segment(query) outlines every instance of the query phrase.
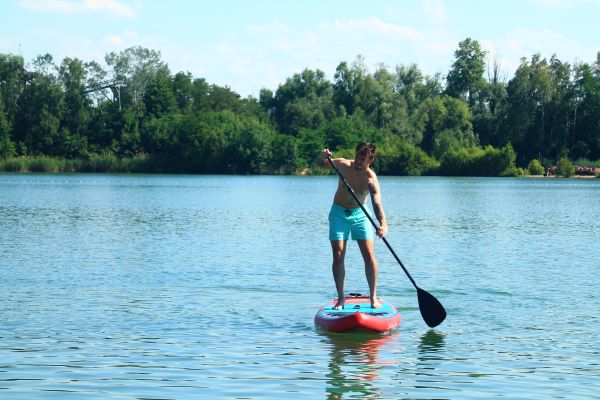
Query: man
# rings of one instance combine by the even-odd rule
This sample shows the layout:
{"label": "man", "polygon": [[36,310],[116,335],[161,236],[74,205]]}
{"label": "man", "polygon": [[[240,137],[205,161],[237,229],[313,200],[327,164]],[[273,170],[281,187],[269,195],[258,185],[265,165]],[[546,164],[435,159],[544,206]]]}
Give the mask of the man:
{"label": "man", "polygon": [[[357,242],[365,263],[365,272],[369,288],[371,305],[374,309],[381,306],[376,296],[378,267],[374,251],[374,237],[371,223],[351,194],[340,179],[329,215],[329,238],[331,242],[333,259],[332,270],[338,296],[337,303],[333,309],[343,309],[345,300],[344,292],[346,243],[350,235]],[[370,166],[374,161],[376,154],[376,146],[370,143],[365,142],[357,144],[354,160],[341,158],[331,159],[335,165],[352,188],[363,205],[366,201],[366,197],[370,194],[373,209],[380,226],[376,233],[380,237],[385,236],[388,229],[382,203],[380,188],[377,176]],[[332,155],[331,151],[325,147],[319,156],[324,165],[329,165],[327,157]]]}

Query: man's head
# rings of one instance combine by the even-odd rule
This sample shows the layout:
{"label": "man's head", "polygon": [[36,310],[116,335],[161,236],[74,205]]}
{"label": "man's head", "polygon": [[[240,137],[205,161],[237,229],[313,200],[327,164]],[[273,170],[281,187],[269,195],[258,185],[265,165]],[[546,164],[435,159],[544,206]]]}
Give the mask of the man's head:
{"label": "man's head", "polygon": [[376,147],[374,144],[367,142],[361,142],[356,146],[355,153],[355,161],[358,165],[359,169],[363,163],[367,166],[371,164],[375,160],[376,152]]}
{"label": "man's head", "polygon": [[367,142],[362,142],[357,145],[355,150],[357,155],[358,154],[365,155],[369,159],[374,159],[376,154],[376,147],[374,144]]}

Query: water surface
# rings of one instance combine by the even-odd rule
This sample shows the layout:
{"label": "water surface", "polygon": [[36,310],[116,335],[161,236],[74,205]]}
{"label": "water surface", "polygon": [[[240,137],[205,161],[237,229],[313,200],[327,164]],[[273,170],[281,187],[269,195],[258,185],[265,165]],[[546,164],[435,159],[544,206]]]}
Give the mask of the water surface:
{"label": "water surface", "polygon": [[[381,182],[390,231],[387,238],[419,285],[436,296],[448,309],[447,321],[430,331],[420,317],[413,287],[381,241],[376,242],[380,271],[379,295],[402,310],[401,328],[392,335],[330,334],[315,329],[312,318],[320,306],[336,295],[330,273],[330,249],[327,237],[327,214],[336,184],[335,177],[274,177],[65,174],[1,174],[0,179],[0,397],[10,399],[64,398],[93,399],[274,398],[378,399],[593,398],[600,389],[599,288],[600,180],[381,177]],[[352,242],[347,253],[347,291],[367,291],[360,254]]]}

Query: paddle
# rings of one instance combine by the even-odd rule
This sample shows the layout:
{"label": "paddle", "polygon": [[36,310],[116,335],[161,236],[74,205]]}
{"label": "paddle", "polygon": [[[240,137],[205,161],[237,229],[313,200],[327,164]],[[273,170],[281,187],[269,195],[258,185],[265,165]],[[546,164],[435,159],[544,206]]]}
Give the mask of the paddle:
{"label": "paddle", "polygon": [[[423,319],[429,327],[434,327],[442,323],[446,317],[446,312],[442,304],[432,295],[418,286],[385,237],[382,237],[382,239],[413,285],[417,291],[419,308]],[[330,156],[327,156],[327,159],[342,181],[344,185],[353,197],[356,202],[361,208],[369,220],[376,230],[379,228],[373,219],[364,207],[355,193],[333,162]]]}

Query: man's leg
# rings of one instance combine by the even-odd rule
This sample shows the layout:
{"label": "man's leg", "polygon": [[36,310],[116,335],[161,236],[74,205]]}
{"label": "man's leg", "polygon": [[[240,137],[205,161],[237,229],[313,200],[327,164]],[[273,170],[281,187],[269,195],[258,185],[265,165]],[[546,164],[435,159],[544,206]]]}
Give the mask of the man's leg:
{"label": "man's leg", "polygon": [[346,240],[331,240],[333,260],[332,265],[332,270],[337,292],[338,296],[337,304],[334,307],[334,309],[343,309],[345,301],[344,292],[345,270],[344,259],[345,261],[346,244]]}
{"label": "man's leg", "polygon": [[369,286],[371,306],[374,308],[380,307],[380,303],[378,302],[376,293],[377,287],[378,265],[375,257],[374,248],[374,240],[357,240],[365,265],[365,272],[367,280]]}

